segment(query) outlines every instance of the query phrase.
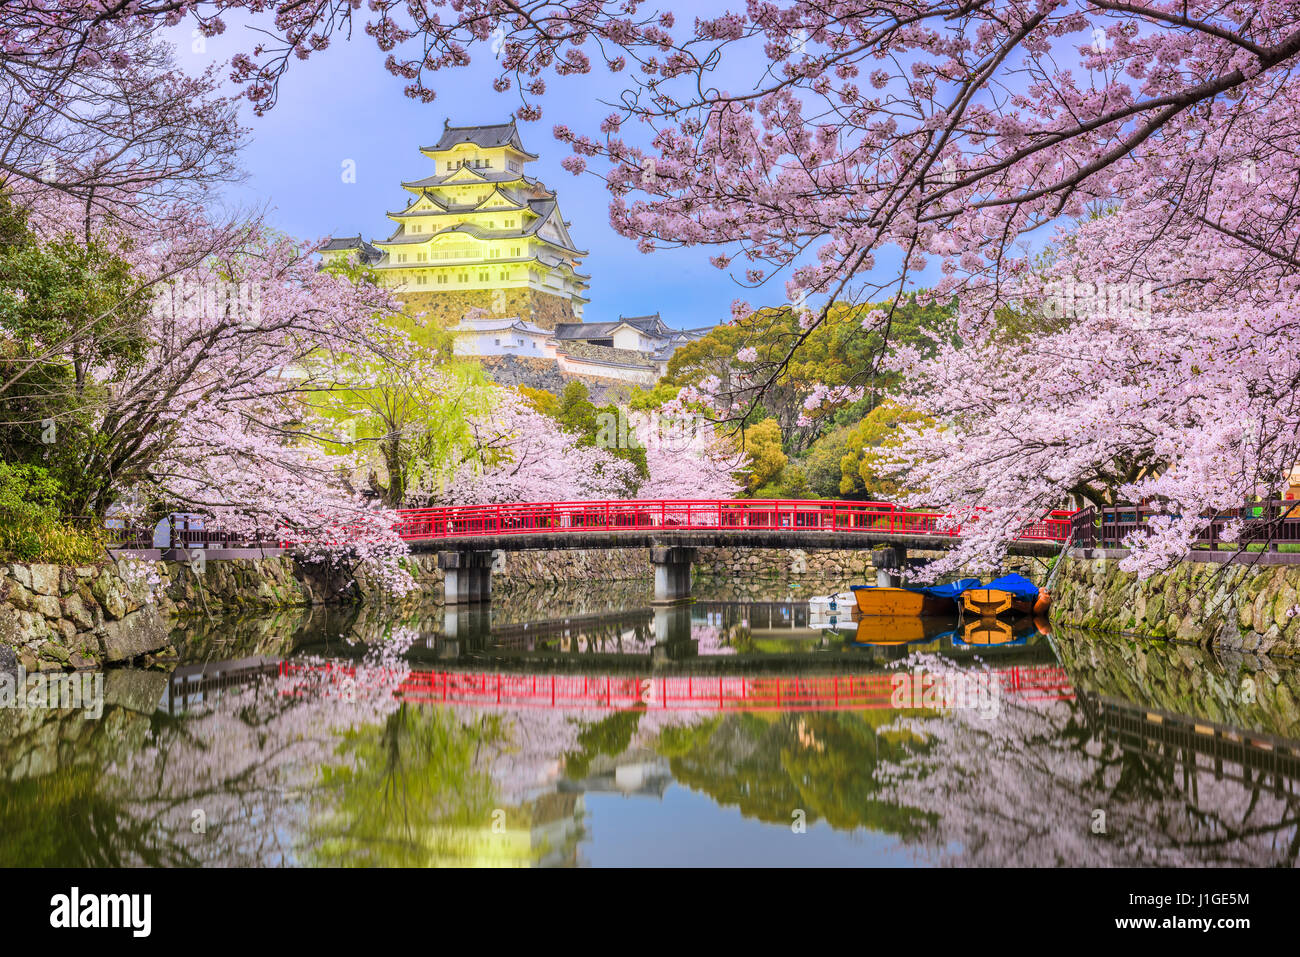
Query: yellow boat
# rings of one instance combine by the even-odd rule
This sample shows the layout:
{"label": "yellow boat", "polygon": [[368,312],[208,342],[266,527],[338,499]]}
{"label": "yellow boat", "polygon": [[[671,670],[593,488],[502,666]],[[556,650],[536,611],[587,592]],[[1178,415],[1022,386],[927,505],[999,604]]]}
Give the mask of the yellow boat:
{"label": "yellow boat", "polygon": [[1011,611],[1015,610],[1016,601],[1010,592],[998,589],[980,588],[968,591],[962,595],[963,608],[967,612],[980,618],[993,618]]}
{"label": "yellow boat", "polygon": [[949,598],[943,598],[904,588],[871,586],[853,586],[852,590],[861,616],[866,617],[927,616],[949,614],[955,609],[955,602]]}
{"label": "yellow boat", "polygon": [[1050,594],[1022,576],[1010,573],[992,581],[986,586],[967,589],[961,595],[964,611],[979,617],[994,617],[1011,612],[1026,614],[1045,614],[1050,604]]}

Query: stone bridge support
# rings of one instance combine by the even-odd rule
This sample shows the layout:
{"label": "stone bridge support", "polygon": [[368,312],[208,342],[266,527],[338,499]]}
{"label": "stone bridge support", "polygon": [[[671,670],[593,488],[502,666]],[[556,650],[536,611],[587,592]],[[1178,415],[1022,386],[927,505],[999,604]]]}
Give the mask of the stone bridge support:
{"label": "stone bridge support", "polygon": [[651,547],[650,554],[655,580],[654,603],[683,601],[691,597],[691,564],[695,557],[696,549],[691,547]]}
{"label": "stone bridge support", "polygon": [[901,572],[906,562],[906,547],[902,545],[890,545],[873,549],[872,554],[872,563],[877,571],[877,587],[898,587],[901,583]]}
{"label": "stone bridge support", "polygon": [[448,605],[491,601],[491,581],[492,553],[487,550],[466,550],[462,551],[444,551],[438,553],[438,564],[444,574],[444,603]]}

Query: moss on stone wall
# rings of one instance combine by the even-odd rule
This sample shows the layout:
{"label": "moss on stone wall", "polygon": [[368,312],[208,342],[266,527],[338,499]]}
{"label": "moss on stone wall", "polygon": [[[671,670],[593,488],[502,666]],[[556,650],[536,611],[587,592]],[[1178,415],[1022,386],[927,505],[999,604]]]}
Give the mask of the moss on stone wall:
{"label": "moss on stone wall", "polygon": [[1053,621],[1096,632],[1148,636],[1264,655],[1300,656],[1300,566],[1282,565],[1255,566],[1244,563],[1185,562],[1144,580],[1119,568],[1119,559],[1066,557],[1053,593]]}

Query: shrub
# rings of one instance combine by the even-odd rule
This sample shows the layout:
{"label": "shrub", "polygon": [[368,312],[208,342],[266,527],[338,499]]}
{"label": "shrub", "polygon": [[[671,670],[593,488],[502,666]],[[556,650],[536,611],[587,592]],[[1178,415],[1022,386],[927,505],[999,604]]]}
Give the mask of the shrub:
{"label": "shrub", "polygon": [[43,467],[0,462],[0,557],[17,561],[41,561],[67,565],[86,564],[104,558],[104,537],[98,529],[77,527],[63,517],[57,506],[62,496],[61,486]]}

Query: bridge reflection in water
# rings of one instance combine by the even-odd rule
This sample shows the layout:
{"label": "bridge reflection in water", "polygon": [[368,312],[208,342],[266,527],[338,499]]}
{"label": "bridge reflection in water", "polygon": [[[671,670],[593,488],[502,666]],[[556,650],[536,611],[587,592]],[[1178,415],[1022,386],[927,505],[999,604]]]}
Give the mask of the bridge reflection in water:
{"label": "bridge reflection in water", "polygon": [[[412,671],[394,693],[402,702],[494,709],[540,708],[563,711],[606,712],[672,710],[693,712],[850,711],[893,709],[894,673],[803,677],[698,675],[672,676],[505,674],[497,671]],[[1093,691],[1076,691],[1064,666],[1030,665],[988,669],[1002,693],[1026,701],[1077,701],[1093,731],[1128,753],[1181,768],[1190,783],[1196,771],[1281,793],[1295,794],[1300,776],[1300,741],[1153,708]],[[303,664],[286,659],[258,657],[177,667],[159,707],[174,715],[220,698],[221,693],[267,679],[310,676],[337,684],[356,680],[357,669],[349,663]],[[646,777],[643,770],[621,772],[626,779]]]}

